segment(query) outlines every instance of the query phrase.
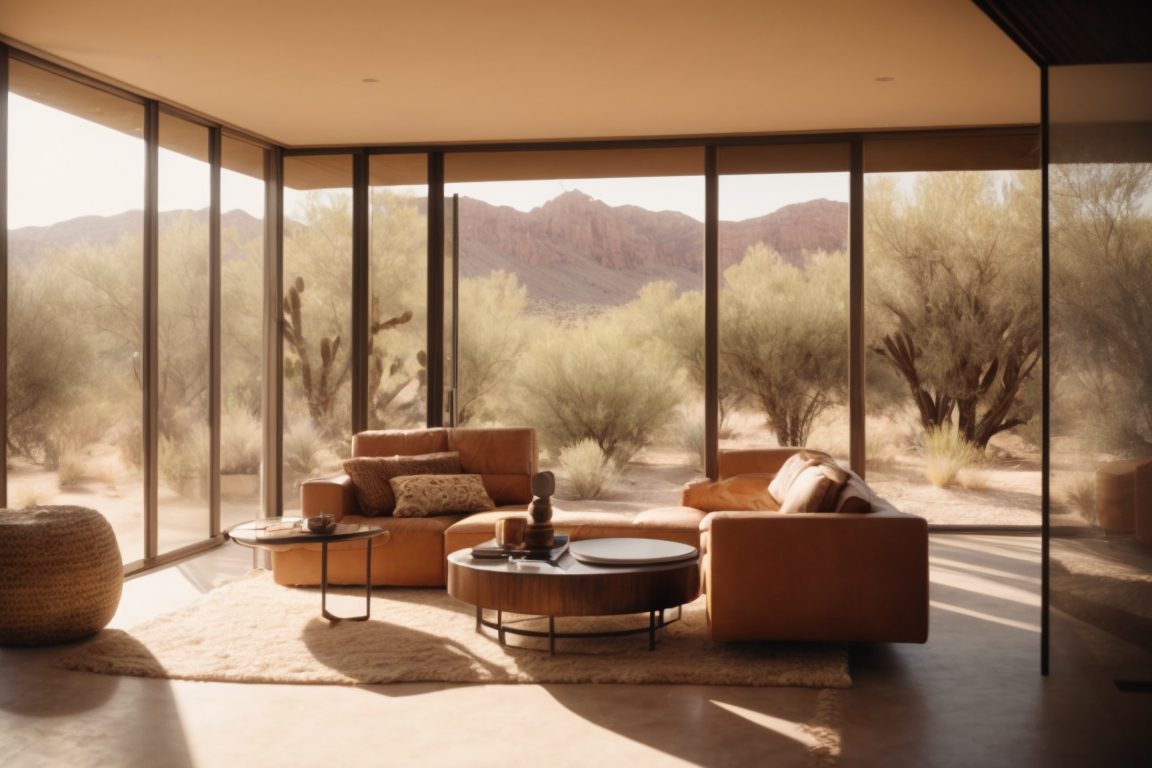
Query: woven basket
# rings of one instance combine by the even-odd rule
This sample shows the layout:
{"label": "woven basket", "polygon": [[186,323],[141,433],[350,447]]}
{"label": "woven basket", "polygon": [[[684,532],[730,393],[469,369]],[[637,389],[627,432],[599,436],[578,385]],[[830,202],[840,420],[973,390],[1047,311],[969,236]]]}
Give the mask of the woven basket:
{"label": "woven basket", "polygon": [[123,565],[115,535],[108,521],[98,512],[83,507],[45,506],[16,511],[0,509],[0,645],[15,646],[47,645],[74,640],[99,631],[111,620],[117,609],[123,585]]}

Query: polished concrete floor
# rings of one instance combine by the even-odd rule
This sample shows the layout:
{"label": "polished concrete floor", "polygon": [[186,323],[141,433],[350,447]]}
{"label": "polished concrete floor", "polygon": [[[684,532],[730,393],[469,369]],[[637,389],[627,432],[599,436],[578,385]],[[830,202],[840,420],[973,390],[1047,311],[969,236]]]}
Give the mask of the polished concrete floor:
{"label": "polished concrete floor", "polygon": [[[1039,675],[1039,542],[1035,537],[935,534],[932,538],[932,631],[928,644],[859,646],[852,651],[853,688],[836,691],[778,688],[582,685],[457,686],[436,684],[348,687],[203,683],[106,676],[55,669],[50,662],[65,648],[0,649],[0,766],[399,766],[687,766],[1152,766],[1152,694],[1118,692],[1114,677],[1148,676],[1148,653],[1060,613],[1052,615],[1052,674]],[[114,627],[128,628],[152,615],[180,607],[205,591],[249,570],[251,552],[228,544],[210,554],[128,582]]]}

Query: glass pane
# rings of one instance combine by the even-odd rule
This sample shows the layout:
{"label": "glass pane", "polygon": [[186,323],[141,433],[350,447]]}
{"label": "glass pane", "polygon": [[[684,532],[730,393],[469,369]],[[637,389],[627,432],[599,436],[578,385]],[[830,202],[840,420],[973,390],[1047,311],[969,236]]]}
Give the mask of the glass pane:
{"label": "glass pane", "polygon": [[426,368],[427,364],[427,212],[426,155],[412,156],[374,156],[370,158],[370,285],[369,308],[368,425],[370,429],[423,427],[427,422]]}
{"label": "glass pane", "polygon": [[260,473],[262,453],[262,393],[263,371],[262,357],[264,254],[264,201],[265,195],[264,150],[226,135],[222,141],[221,202],[221,403],[220,465],[221,527],[226,528],[260,516]]}
{"label": "glass pane", "polygon": [[350,155],[285,158],[284,290],[283,315],[284,341],[284,376],[283,495],[285,511],[299,508],[299,485],[304,479],[339,470],[340,459],[349,453],[351,437],[351,371],[352,163]]}
{"label": "glass pane", "polygon": [[[446,160],[446,195],[459,194],[459,343],[457,411],[459,425],[528,425],[538,430],[542,466],[556,471],[565,508],[612,508],[627,512],[679,501],[682,483],[698,475],[703,467],[703,393],[699,362],[703,336],[703,155],[696,149],[685,151],[515,153],[501,158],[451,155]],[[476,181],[478,169],[501,160],[507,166],[491,173],[504,181]]]}
{"label": "glass pane", "polygon": [[209,537],[209,463],[210,459],[209,376],[209,216],[210,196],[209,133],[205,128],[161,112],[160,119],[159,178],[158,322],[159,498],[159,551],[163,553]]}
{"label": "glass pane", "polygon": [[[1152,365],[1152,108],[1146,95],[1152,91],[1152,64],[1051,67],[1049,79],[1050,128],[1049,205],[1051,292],[1050,518],[1052,534],[1049,565],[1051,606],[1075,620],[1052,622],[1051,639],[1054,649],[1090,647],[1103,680],[1148,680],[1152,674],[1152,635],[1149,631],[1148,607],[1152,605]],[[1054,660],[1066,656],[1055,649]]]}
{"label": "glass pane", "polygon": [[815,147],[744,147],[721,151],[719,190],[719,263],[720,447],[733,448],[785,445],[806,446],[826,451],[847,465],[849,460],[848,376],[849,330],[849,205],[848,146],[822,145]]}
{"label": "glass pane", "polygon": [[35,504],[76,504],[101,511],[113,525],[125,563],[144,557],[144,524],[141,362],[144,144],[143,108],[13,60],[9,98],[8,191],[9,246],[8,381],[8,506],[15,509]]}
{"label": "glass pane", "polygon": [[904,153],[883,146],[881,168],[892,167],[895,158],[933,158],[933,169],[872,172],[870,143],[865,145],[865,237],[866,449],[868,480],[875,491],[905,510],[942,525],[1040,525],[1040,406],[1041,282],[1040,173],[1035,170],[966,170],[987,165],[980,154],[944,153],[936,140],[927,152],[912,146]]}

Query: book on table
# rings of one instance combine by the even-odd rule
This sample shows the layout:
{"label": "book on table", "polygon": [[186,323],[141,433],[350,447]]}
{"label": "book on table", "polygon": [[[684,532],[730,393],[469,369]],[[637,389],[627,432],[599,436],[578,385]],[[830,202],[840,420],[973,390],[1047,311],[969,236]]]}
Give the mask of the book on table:
{"label": "book on table", "polygon": [[567,550],[569,541],[568,534],[556,534],[554,538],[553,546],[547,550],[531,550],[524,548],[517,548],[503,547],[497,544],[494,538],[470,549],[472,556],[479,559],[523,559],[547,561],[554,564],[558,561]]}

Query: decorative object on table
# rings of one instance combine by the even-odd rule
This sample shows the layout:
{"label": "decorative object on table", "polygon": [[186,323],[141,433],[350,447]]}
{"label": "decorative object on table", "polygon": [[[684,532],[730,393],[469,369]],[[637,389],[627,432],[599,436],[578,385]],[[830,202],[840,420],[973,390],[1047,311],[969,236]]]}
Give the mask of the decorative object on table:
{"label": "decorative object on table", "polygon": [[528,519],[523,517],[511,517],[498,520],[495,525],[495,537],[497,546],[507,549],[518,549],[524,545]]}
{"label": "decorative object on table", "polygon": [[95,510],[74,506],[42,506],[19,510],[0,510],[0,645],[17,646],[49,645],[75,640],[94,633],[106,626],[118,608],[123,583],[123,564],[115,534],[107,519]]}
{"label": "decorative object on table", "polygon": [[524,540],[526,548],[533,551],[546,551],[552,548],[554,541],[554,529],[552,523],[552,508],[550,498],[555,490],[555,479],[553,473],[548,470],[534,474],[531,481],[531,489],[534,497],[528,508],[532,521],[527,527]]}
{"label": "decorative object on table", "polygon": [[306,523],[308,530],[314,533],[327,534],[336,530],[337,524],[335,515],[327,512],[322,514],[313,516],[306,518]]}

